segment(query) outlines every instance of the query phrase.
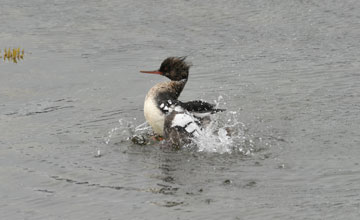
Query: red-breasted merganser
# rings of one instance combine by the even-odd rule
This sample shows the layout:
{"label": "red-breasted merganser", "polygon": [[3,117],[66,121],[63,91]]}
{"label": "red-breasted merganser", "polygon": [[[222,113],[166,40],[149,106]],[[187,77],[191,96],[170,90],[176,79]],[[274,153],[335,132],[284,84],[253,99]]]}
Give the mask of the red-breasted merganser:
{"label": "red-breasted merganser", "polygon": [[185,60],[186,57],[167,57],[162,63],[159,69],[154,71],[139,71],[143,73],[157,74],[162,75],[170,79],[172,81],[161,82],[152,87],[147,94],[144,104],[144,116],[156,134],[162,136],[167,140],[176,145],[181,145],[188,142],[189,137],[198,136],[202,132],[203,126],[202,119],[210,114],[225,110],[215,108],[215,105],[202,101],[181,102],[178,99],[188,79],[190,65]]}

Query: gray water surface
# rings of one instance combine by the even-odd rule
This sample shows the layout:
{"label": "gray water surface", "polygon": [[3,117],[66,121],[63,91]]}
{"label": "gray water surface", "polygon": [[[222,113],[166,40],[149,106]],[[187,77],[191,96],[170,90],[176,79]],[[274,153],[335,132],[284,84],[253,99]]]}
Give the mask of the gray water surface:
{"label": "gray water surface", "polygon": [[[360,125],[360,59],[360,1],[257,0],[227,1],[164,1],[66,0],[56,1],[34,0],[28,1],[2,0],[0,10],[0,48],[25,48],[25,59],[17,64],[0,61],[0,219],[253,219],[359,219],[360,215]],[[230,119],[238,123],[244,142],[234,144],[239,151],[228,153],[201,151],[192,149],[170,150],[156,143],[143,146],[134,144],[127,138],[135,132],[135,127],[145,121],[142,110],[145,94],[155,83],[165,80],[159,76],[139,74],[140,69],[157,69],[164,57],[185,55],[193,63],[189,80],[180,100],[202,99],[217,102],[228,111],[217,116],[216,120],[225,122]],[[98,150],[102,157],[96,157]]]}

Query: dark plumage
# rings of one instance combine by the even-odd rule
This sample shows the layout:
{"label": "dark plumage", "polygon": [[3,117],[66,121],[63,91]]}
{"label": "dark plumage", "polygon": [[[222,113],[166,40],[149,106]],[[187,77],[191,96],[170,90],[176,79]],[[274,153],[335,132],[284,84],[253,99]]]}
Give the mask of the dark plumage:
{"label": "dark plumage", "polygon": [[179,105],[183,107],[185,109],[191,112],[197,112],[201,113],[206,112],[216,113],[217,112],[223,111],[226,109],[216,109],[214,104],[211,104],[203,101],[197,100],[196,101],[192,101],[186,102],[184,103],[179,101]]}
{"label": "dark plumage", "polygon": [[160,67],[159,71],[163,73],[162,75],[167,77],[168,78],[173,81],[187,80],[188,79],[189,69],[191,65],[185,61],[186,57],[167,57],[162,63]]}

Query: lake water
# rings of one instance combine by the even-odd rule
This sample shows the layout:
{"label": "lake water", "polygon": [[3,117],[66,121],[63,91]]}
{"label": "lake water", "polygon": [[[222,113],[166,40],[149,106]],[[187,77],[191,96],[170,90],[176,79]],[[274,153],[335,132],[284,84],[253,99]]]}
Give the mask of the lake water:
{"label": "lake water", "polygon": [[[0,219],[254,219],[359,219],[360,215],[360,49],[360,1],[343,1],[281,0],[179,1],[81,0],[77,1],[63,0],[56,1],[36,0],[26,1],[2,0],[0,10],[0,49],[22,47],[25,51],[25,59],[17,64],[0,60]],[[162,60],[169,56],[188,56],[187,60],[193,63],[188,84],[180,97],[182,101],[200,99],[215,103],[228,110],[215,116],[211,134],[198,141],[198,147],[173,150],[155,142],[145,145],[132,144],[131,136],[142,134],[144,96],[153,85],[166,79],[159,76],[141,74],[138,70],[158,68]],[[213,133],[230,126],[234,133],[230,139]]]}

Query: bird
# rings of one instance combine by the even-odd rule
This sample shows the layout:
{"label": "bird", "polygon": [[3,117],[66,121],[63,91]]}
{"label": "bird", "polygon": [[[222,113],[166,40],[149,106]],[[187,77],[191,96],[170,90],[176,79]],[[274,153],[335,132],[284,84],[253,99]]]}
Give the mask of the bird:
{"label": "bird", "polygon": [[167,77],[170,81],[161,82],[152,87],[148,92],[145,98],[144,105],[144,115],[146,120],[156,135],[164,139],[174,146],[180,147],[183,145],[191,142],[191,138],[199,136],[203,131],[206,124],[210,120],[209,116],[214,113],[225,111],[225,109],[219,109],[213,104],[200,100],[191,101],[187,102],[183,102],[178,99],[188,80],[191,64],[185,61],[186,57],[167,57],[161,64],[159,70],[149,71],[139,71],[142,73],[161,75]]}

